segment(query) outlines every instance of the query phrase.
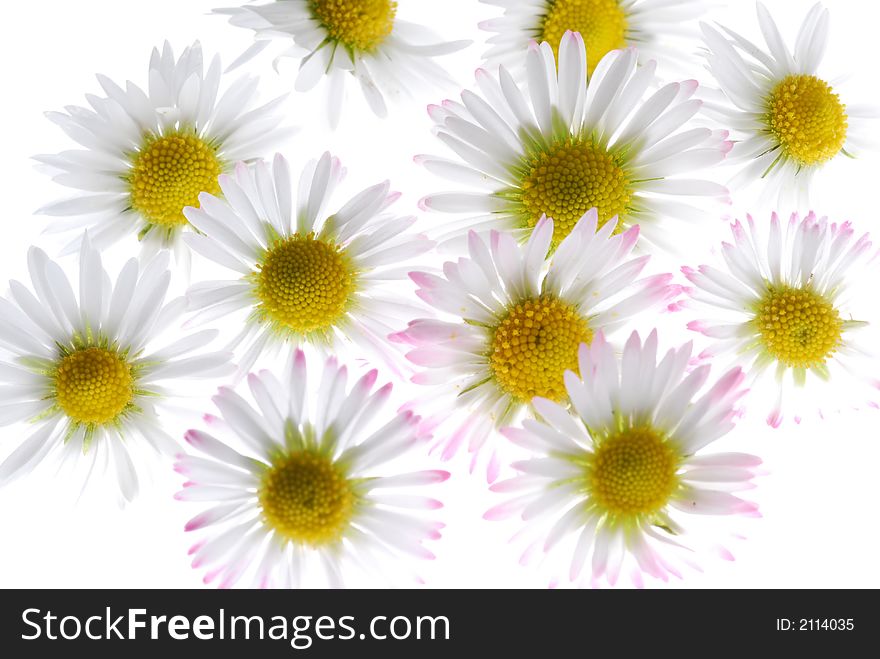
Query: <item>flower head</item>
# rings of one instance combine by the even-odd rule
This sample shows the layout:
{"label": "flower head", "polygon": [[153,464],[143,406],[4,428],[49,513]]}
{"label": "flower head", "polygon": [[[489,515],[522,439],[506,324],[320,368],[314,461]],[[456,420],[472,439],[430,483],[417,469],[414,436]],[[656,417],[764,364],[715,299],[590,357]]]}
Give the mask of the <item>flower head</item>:
{"label": "flower head", "polygon": [[[852,392],[837,379],[859,382],[858,373],[864,373],[864,384],[877,377],[864,372],[873,364],[868,347],[859,338],[867,326],[865,300],[873,294],[866,288],[875,277],[864,270],[875,255],[867,233],[857,239],[850,223],[833,223],[812,213],[802,218],[796,213],[785,223],[774,212],[768,225],[749,216],[745,226],[737,220],[732,226],[733,242],[721,244],[725,268],[706,265],[682,270],[695,287],[690,290],[694,307],[707,313],[707,318],[690,322],[689,328],[714,339],[704,356],[728,357],[739,361],[758,378],[772,370],[775,392],[769,399],[775,401],[766,420],[777,427],[783,418],[783,399],[792,394],[797,399],[790,402],[797,421],[812,408],[821,411],[853,405]],[[813,401],[803,396],[809,389],[817,395]]]}
{"label": "flower head", "polygon": [[[430,170],[476,190],[433,194],[422,200],[427,208],[444,212],[482,214],[466,219],[467,228],[493,228],[513,231],[524,240],[543,215],[555,220],[558,244],[588,210],[598,209],[599,228],[614,217],[620,232],[638,223],[647,241],[672,249],[675,244],[657,221],[667,217],[686,219],[702,215],[676,197],[726,197],[726,189],[708,181],[678,177],[720,162],[730,148],[726,132],[697,127],[681,130],[702,106],[693,96],[698,84],[693,80],[668,84],[644,98],[654,78],[655,62],[639,65],[635,49],[616,50],[605,56],[592,75],[587,76],[584,41],[580,34],[566,32],[559,47],[558,67],[550,43],[532,44],[525,55],[527,78],[525,88],[518,85],[504,66],[500,66],[497,77],[482,69],[477,72],[478,93],[463,91],[460,103],[451,101],[428,108],[438,136],[464,163],[433,156],[417,157]],[[446,236],[452,237],[464,233],[457,224],[449,225]]]}
{"label": "flower head", "polygon": [[[149,88],[145,91],[129,81],[124,89],[104,76],[97,76],[106,97],[88,96],[91,108],[70,106],[66,112],[51,112],[46,115],[84,148],[35,157],[49,167],[56,182],[81,191],[76,196],[46,205],[40,212],[65,218],[51,227],[60,231],[83,225],[66,218],[73,216],[87,216],[92,242],[101,249],[129,235],[135,235],[152,249],[180,246],[179,236],[190,229],[183,208],[198,205],[201,192],[219,193],[218,175],[229,170],[234,162],[261,156],[268,140],[277,141],[284,133],[278,129],[283,117],[274,111],[282,98],[253,108],[257,79],[241,77],[220,95],[222,74],[220,60],[216,56],[205,71],[201,47],[197,42],[176,58],[168,42],[161,52],[154,48],[149,67]],[[74,251],[79,241],[70,244],[67,251]]]}
{"label": "flower head", "polygon": [[[448,458],[465,442],[473,452],[485,442],[492,429],[513,422],[536,395],[564,403],[567,399],[563,378],[566,370],[577,370],[578,345],[590,342],[598,331],[613,332],[642,310],[657,307],[678,293],[669,274],[637,279],[649,257],[628,258],[638,236],[638,226],[618,235],[614,219],[599,228],[597,211],[588,212],[560,243],[551,259],[548,255],[554,234],[554,222],[545,218],[539,222],[525,245],[519,245],[509,233],[492,232],[488,242],[473,231],[469,236],[469,256],[443,265],[443,277],[425,272],[412,272],[411,277],[419,285],[418,296],[443,314],[444,319],[418,319],[392,338],[415,347],[406,356],[427,369],[413,378],[416,383],[435,386],[446,394],[454,394],[459,411],[468,418],[447,435],[437,432]],[[425,405],[450,403],[447,397],[433,391]],[[425,422],[457,419],[444,408]]]}
{"label": "flower head", "polygon": [[286,160],[279,155],[271,163],[239,164],[233,174],[219,177],[222,198],[204,192],[200,197],[200,208],[187,208],[186,217],[199,232],[185,236],[188,244],[197,252],[239,275],[237,279],[197,283],[187,292],[191,310],[199,312],[194,321],[211,319],[246,310],[243,329],[233,344],[244,346],[238,373],[245,374],[264,351],[310,344],[328,352],[346,340],[395,364],[395,356],[384,341],[394,322],[401,322],[415,311],[394,297],[387,284],[406,275],[394,269],[431,249],[432,243],[420,235],[407,232],[416,218],[395,216],[385,212],[400,195],[389,191],[389,181],[370,186],[331,212],[326,207],[345,172],[339,160],[326,153],[305,166],[296,189]]}
{"label": "flower head", "polygon": [[[384,415],[392,385],[375,388],[378,373],[373,369],[350,385],[347,368],[331,357],[321,368],[308,370],[304,353],[297,352],[279,378],[269,370],[248,376],[248,385],[257,407],[230,389],[222,388],[214,399],[222,417],[205,416],[211,431],[189,430],[185,439],[204,457],[180,455],[175,469],[189,479],[177,499],[213,504],[186,524],[186,531],[207,530],[208,536],[192,547],[193,567],[207,569],[205,580],[227,587],[243,581],[262,587],[301,587],[323,582],[339,588],[355,567],[367,570],[373,578],[388,579],[379,560],[393,561],[399,574],[401,558],[433,559],[423,541],[438,538],[442,525],[428,512],[443,507],[439,500],[417,494],[418,488],[447,480],[449,473],[437,470],[394,473],[394,460],[424,440],[418,431],[419,417],[408,411]],[[313,565],[327,576],[315,582]]]}
{"label": "flower head", "polygon": [[864,121],[873,114],[869,111],[848,107],[837,89],[818,73],[826,49],[829,32],[829,13],[821,4],[815,4],[802,23],[793,52],[785,43],[774,20],[763,4],[757,3],[759,25],[767,46],[766,51],[734,31],[722,27],[723,33],[708,25],[702,25],[707,48],[709,67],[727,98],[729,105],[711,107],[725,123],[734,128],[735,145],[728,163],[741,167],[731,184],[741,186],[761,180],[765,194],[778,193],[780,201],[795,200],[801,205],[807,205],[810,182],[818,172],[834,160],[852,153],[864,140]]}
{"label": "flower head", "polygon": [[578,349],[579,374],[569,370],[564,377],[571,408],[541,397],[533,401],[538,417],[502,431],[514,443],[532,451],[532,458],[512,464],[520,474],[491,486],[493,491],[516,495],[485,513],[491,521],[517,515],[528,525],[525,535],[538,537],[526,551],[550,551],[568,544],[567,576],[577,583],[590,556],[590,581],[595,583],[604,578],[614,585],[629,558],[635,563],[632,575],[636,584],[642,584],[642,573],[663,580],[682,574],[675,563],[676,551],[688,549],[683,515],[757,515],[757,507],[732,493],[750,487],[759,458],[741,453],[701,453],[706,447],[732,430],[744,375],[739,368],[731,370],[704,391],[711,367],[705,365],[688,372],[692,345],[670,351],[658,362],[658,335],[653,331],[644,343],[633,332],[619,358],[601,335]]}
{"label": "flower head", "polygon": [[81,240],[79,296],[60,267],[41,250],[32,247],[27,257],[34,292],[18,281],[11,281],[9,298],[0,300],[3,310],[0,331],[0,386],[3,390],[2,423],[29,421],[37,428],[0,466],[0,483],[22,475],[53,454],[73,460],[81,453],[91,465],[109,464],[116,473],[120,492],[127,501],[134,498],[138,490],[138,472],[147,447],[161,454],[175,454],[178,445],[163,428],[156,410],[169,399],[168,383],[181,378],[218,376],[231,371],[230,353],[218,352],[188,355],[213,340],[217,332],[208,329],[182,337],[164,346],[155,341],[185,311],[183,299],[164,302],[170,279],[166,258],[157,257],[145,264],[133,258],[125,264],[114,284],[104,269],[100,255],[87,236]]}
{"label": "flower head", "polygon": [[533,2],[512,2],[508,0],[480,0],[486,4],[504,7],[504,13],[481,23],[480,28],[495,33],[488,41],[491,45],[485,55],[488,66],[500,64],[515,69],[520,65],[521,51],[532,41],[549,43],[558,57],[558,45],[566,31],[580,33],[585,41],[588,72],[592,74],[603,57],[612,51],[635,45],[644,59],[686,59],[686,53],[676,51],[675,39],[668,38],[684,33],[683,26],[705,13],[705,4],[699,0],[681,0],[659,3],[648,0],[537,0]]}
{"label": "flower head", "polygon": [[332,128],[338,124],[345,101],[345,78],[350,75],[356,79],[370,107],[376,115],[383,117],[387,115],[386,97],[399,95],[429,83],[435,85],[449,80],[444,70],[433,59],[457,51],[468,45],[468,41],[444,42],[424,27],[397,19],[397,2],[390,0],[287,0],[279,2],[215,10],[215,13],[228,15],[231,24],[254,31],[257,42],[237,60],[236,64],[249,60],[274,42],[287,41],[290,45],[277,58],[287,57],[299,60],[299,71],[295,84],[296,91],[310,91],[325,77],[329,85],[328,116]]}

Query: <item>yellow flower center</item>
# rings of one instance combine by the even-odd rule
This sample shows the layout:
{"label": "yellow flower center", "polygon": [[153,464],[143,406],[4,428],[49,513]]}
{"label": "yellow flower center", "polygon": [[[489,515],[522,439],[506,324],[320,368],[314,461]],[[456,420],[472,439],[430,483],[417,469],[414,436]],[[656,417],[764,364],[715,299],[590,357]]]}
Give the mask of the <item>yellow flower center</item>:
{"label": "yellow flower center", "polygon": [[353,50],[371,52],[384,42],[392,32],[398,3],[387,0],[311,0],[309,4],[313,16],[318,20],[328,33],[330,38]]}
{"label": "yellow flower center", "polygon": [[545,41],[550,44],[558,61],[558,50],[561,38],[567,30],[581,33],[585,42],[587,57],[588,71],[591,75],[597,63],[609,52],[626,46],[627,17],[618,0],[550,0],[548,9],[541,26],[540,41]]}
{"label": "yellow flower center", "polygon": [[264,474],[258,492],[258,497],[265,523],[281,536],[290,541],[316,546],[330,544],[340,541],[351,519],[356,503],[356,498],[351,483],[347,480],[343,471],[327,457],[311,451],[298,451],[282,455]]}
{"label": "yellow flower center", "polygon": [[223,172],[222,164],[214,147],[193,133],[176,132],[160,136],[150,135],[135,156],[128,178],[131,191],[131,206],[151,224],[171,228],[178,227],[188,224],[182,210],[188,206],[199,207],[199,193],[206,192],[216,196],[221,193],[217,177]]}
{"label": "yellow flower center", "polygon": [[131,402],[134,396],[134,382],[131,365],[115,351],[96,347],[92,347],[73,352],[62,358],[55,371],[55,392],[57,404],[70,419],[81,424],[103,425],[115,420]]}
{"label": "yellow flower center", "polygon": [[577,372],[578,364],[577,354],[580,343],[590,343],[594,334],[585,319],[571,306],[553,297],[545,296],[524,301],[510,308],[493,332],[490,344],[489,365],[496,382],[501,389],[521,403],[528,403],[535,395],[558,401],[565,399],[564,372],[570,370]]}
{"label": "yellow flower center", "polygon": [[677,472],[679,460],[673,448],[663,437],[650,427],[637,427],[627,429],[602,441],[596,449],[588,473],[587,481],[593,502],[605,511],[613,515],[632,517],[656,513],[666,505],[678,484]]}
{"label": "yellow flower center", "polygon": [[269,248],[256,276],[256,295],[259,300],[258,315],[264,320],[298,333],[328,330],[346,313],[356,287],[356,276],[349,260],[340,247],[315,238],[313,234],[302,237],[298,234],[278,241]]}
{"label": "yellow flower center", "polygon": [[829,160],[841,152],[846,142],[847,130],[847,120],[846,107],[840,101],[839,97],[826,82],[810,75],[797,74],[788,76],[776,85],[770,94],[768,104],[767,124],[770,132],[780,144],[784,154],[800,165],[817,165]]}
{"label": "yellow flower center", "polygon": [[758,304],[754,321],[765,349],[772,357],[791,368],[809,368],[823,365],[839,346],[841,341],[843,323],[838,312],[829,300],[809,288],[795,288],[787,286],[769,286],[765,294]]}
{"label": "yellow flower center", "polygon": [[631,183],[618,155],[612,154],[588,140],[569,138],[529,157],[524,168],[524,176],[519,197],[526,226],[533,229],[544,213],[554,220],[554,247],[565,238],[585,213],[595,207],[598,211],[600,227],[616,215],[621,220],[614,232],[620,232],[632,198]]}

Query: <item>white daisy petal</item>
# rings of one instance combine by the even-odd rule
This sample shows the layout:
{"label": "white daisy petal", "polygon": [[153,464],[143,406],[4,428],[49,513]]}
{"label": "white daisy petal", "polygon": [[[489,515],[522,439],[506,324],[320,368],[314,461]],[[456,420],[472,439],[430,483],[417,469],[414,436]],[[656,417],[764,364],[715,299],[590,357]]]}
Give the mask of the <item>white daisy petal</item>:
{"label": "white daisy petal", "polygon": [[53,443],[57,438],[53,435],[58,422],[57,416],[54,422],[45,423],[9,455],[0,466],[0,483],[7,483],[18,476],[34,467],[52,448]]}

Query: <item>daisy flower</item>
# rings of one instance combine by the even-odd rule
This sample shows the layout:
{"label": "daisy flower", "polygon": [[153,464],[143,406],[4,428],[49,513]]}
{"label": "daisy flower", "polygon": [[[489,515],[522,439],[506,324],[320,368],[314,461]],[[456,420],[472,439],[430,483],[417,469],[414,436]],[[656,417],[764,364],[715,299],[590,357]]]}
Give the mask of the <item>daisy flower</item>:
{"label": "daisy flower", "polygon": [[[145,91],[128,81],[124,89],[101,74],[97,79],[107,97],[86,96],[91,108],[68,106],[65,112],[48,112],[47,117],[84,148],[35,157],[46,166],[56,182],[80,191],[76,196],[51,203],[38,211],[46,215],[65,217],[51,228],[65,230],[88,225],[94,246],[103,248],[133,233],[151,250],[179,245],[178,236],[188,229],[183,207],[197,205],[200,192],[219,192],[218,175],[229,170],[233,162],[261,156],[267,144],[276,142],[285,133],[277,129],[283,117],[275,111],[283,97],[256,108],[252,107],[258,80],[242,77],[220,94],[221,64],[216,56],[205,72],[201,47],[197,42],[176,58],[167,41],[161,53],[154,48],[149,67],[149,88]],[[78,246],[78,240],[67,247],[70,253]],[[66,219],[78,215],[80,220]]]}
{"label": "daisy flower", "polygon": [[370,108],[379,118],[387,115],[386,98],[398,96],[426,83],[436,85],[451,81],[433,58],[455,52],[469,45],[470,41],[444,42],[426,28],[397,19],[398,3],[391,0],[279,0],[267,4],[218,9],[214,13],[229,15],[230,24],[254,31],[256,42],[232,66],[248,61],[275,41],[285,42],[287,47],[276,60],[286,57],[300,60],[295,89],[301,92],[310,91],[325,77],[328,82],[328,117],[331,127],[337,127],[345,102],[345,80],[350,75],[356,79]]}
{"label": "daisy flower", "polygon": [[[628,258],[638,237],[638,226],[617,235],[614,218],[600,227],[596,210],[588,212],[560,243],[551,260],[548,256],[555,230],[552,220],[541,219],[525,245],[519,245],[510,234],[492,231],[489,242],[473,231],[468,238],[469,257],[444,264],[442,277],[426,272],[411,273],[421,299],[441,312],[447,319],[417,319],[391,339],[415,346],[407,355],[412,362],[428,369],[412,378],[417,384],[438,385],[423,405],[443,405],[436,415],[425,420],[429,427],[448,419],[461,425],[447,436],[441,436],[444,459],[451,457],[463,443],[475,454],[493,429],[513,422],[536,395],[560,402],[567,400],[563,379],[564,371],[577,368],[578,345],[590,342],[598,331],[610,332],[630,321],[634,315],[670,299],[679,292],[668,273],[637,280],[649,257]],[[449,416],[449,395],[454,395],[458,414]]]}
{"label": "daisy flower", "polygon": [[[681,577],[676,561],[688,562],[694,539],[685,529],[685,514],[706,516],[742,514],[758,517],[757,506],[732,493],[749,488],[761,459],[742,453],[702,453],[707,446],[732,431],[743,373],[735,367],[702,393],[711,370],[707,364],[688,372],[692,345],[668,351],[658,364],[658,342],[655,330],[642,345],[638,333],[632,333],[620,357],[601,335],[579,349],[578,360],[581,377],[569,370],[565,375],[565,386],[572,404],[570,409],[542,397],[534,400],[538,418],[525,420],[522,427],[504,429],[504,433],[512,442],[529,450],[534,457],[513,464],[519,475],[492,485],[492,490],[514,496],[486,512],[485,519],[496,520],[518,515],[527,525],[523,531],[539,539],[525,554],[569,547],[568,578],[577,582],[590,555],[590,580],[595,586],[604,578],[614,585],[622,569],[631,567],[634,584],[642,586],[642,573],[666,581],[670,575]],[[716,547],[716,551],[731,560],[729,550]]]}
{"label": "daisy flower", "polygon": [[818,71],[826,50],[829,31],[829,13],[821,4],[815,5],[807,15],[799,31],[793,53],[786,45],[775,22],[763,4],[757,3],[759,25],[767,46],[767,52],[742,36],[721,26],[722,33],[708,25],[702,25],[708,52],[709,69],[717,80],[729,104],[713,106],[738,139],[728,162],[742,168],[730,183],[737,186],[763,179],[762,187],[768,194],[778,192],[782,200],[793,198],[805,206],[810,183],[816,173],[833,160],[851,154],[867,136],[866,119],[876,115],[876,111],[845,105],[838,92]]}
{"label": "daisy flower", "polygon": [[[420,487],[446,481],[449,472],[434,470],[400,473],[393,468],[394,460],[425,439],[418,432],[419,418],[411,412],[386,413],[385,408],[392,390],[390,383],[376,389],[377,371],[371,370],[349,386],[347,369],[331,357],[319,369],[308,370],[304,354],[299,350],[279,378],[269,371],[249,375],[248,384],[257,408],[230,389],[222,388],[214,400],[223,418],[206,415],[212,433],[190,429],[185,438],[204,457],[180,456],[175,469],[190,480],[175,498],[210,506],[187,523],[186,531],[208,529],[207,536],[192,547],[193,568],[206,568],[205,583],[219,580],[220,587],[229,587],[243,580],[260,587],[308,587],[317,567],[323,566],[329,586],[342,587],[344,572],[358,567],[383,580],[406,571],[404,558],[433,559],[433,555],[423,544],[426,539],[437,539],[442,525],[430,512],[443,506],[439,500],[420,495]],[[394,564],[383,570],[381,559]]]}
{"label": "daisy flower", "polygon": [[611,51],[633,46],[638,47],[641,56],[647,59],[687,58],[685,53],[676,53],[674,41],[667,38],[689,34],[687,27],[695,19],[705,13],[705,2],[696,0],[576,0],[480,0],[485,4],[501,7],[504,11],[502,15],[482,22],[479,28],[495,34],[487,40],[491,45],[485,56],[488,66],[504,65],[515,70],[521,63],[521,53],[531,41],[550,43],[557,57],[559,44],[566,31],[581,33],[586,43],[586,54],[588,73],[592,74],[598,62]]}
{"label": "daisy flower", "polygon": [[195,352],[216,337],[216,331],[207,330],[177,338],[173,343],[156,345],[156,339],[181,316],[186,303],[180,298],[164,303],[170,279],[166,257],[158,256],[144,264],[133,258],[124,265],[114,284],[102,264],[100,254],[86,235],[81,242],[78,297],[63,270],[40,249],[31,248],[27,259],[34,292],[18,281],[10,281],[9,298],[0,298],[0,386],[3,402],[0,406],[0,423],[30,422],[35,430],[0,466],[0,484],[29,472],[52,454],[63,460],[87,462],[89,476],[98,464],[114,470],[123,499],[131,501],[138,492],[138,470],[147,456],[144,446],[160,454],[174,455],[179,449],[176,441],[163,430],[156,410],[171,398],[166,382],[183,378],[219,376],[231,371],[229,352]]}
{"label": "daisy flower", "polygon": [[[697,86],[695,81],[670,83],[642,100],[654,77],[655,62],[639,66],[635,49],[609,52],[588,80],[584,41],[578,33],[566,32],[560,45],[558,67],[550,43],[531,44],[526,55],[527,89],[521,89],[502,65],[496,78],[484,70],[477,71],[477,84],[482,95],[464,90],[460,103],[450,101],[429,108],[438,138],[464,162],[429,156],[417,157],[430,171],[473,188],[469,191],[434,194],[422,199],[425,207],[443,212],[483,214],[466,220],[466,227],[512,230],[524,239],[544,214],[556,222],[556,242],[561,241],[588,209],[598,208],[600,228],[611,218],[618,217],[618,232],[639,223],[648,242],[670,247],[675,244],[656,227],[659,217],[704,219],[696,209],[675,199],[679,197],[725,197],[727,189],[708,181],[677,177],[681,174],[707,168],[721,161],[730,147],[726,132],[700,128],[681,129],[699,110],[702,102],[692,98]],[[462,233],[454,223],[449,234]]]}
{"label": "daisy flower", "polygon": [[[763,398],[776,399],[766,421],[776,427],[782,420],[782,403],[787,391],[794,395],[795,418],[798,422],[806,409],[830,409],[852,402],[851,389],[841,386],[841,380],[850,381],[874,364],[863,334],[870,308],[865,302],[873,299],[876,274],[866,270],[876,256],[867,233],[856,239],[851,223],[833,223],[812,213],[801,219],[795,212],[785,224],[774,212],[768,227],[759,225],[749,215],[746,228],[737,220],[732,226],[733,242],[721,244],[725,267],[700,266],[698,270],[683,267],[683,272],[695,287],[689,291],[697,307],[709,315],[706,319],[691,322],[688,327],[715,340],[704,356],[736,358],[759,378],[769,370],[774,372],[776,394]],[[816,395],[811,401],[803,396],[808,388]],[[850,402],[841,402],[844,395]]]}
{"label": "daisy flower", "polygon": [[186,216],[199,233],[189,233],[184,239],[197,252],[236,273],[237,279],[196,284],[188,293],[191,310],[200,311],[194,321],[210,319],[243,310],[248,313],[243,329],[232,346],[243,346],[238,374],[246,373],[263,351],[309,343],[331,353],[343,338],[396,364],[384,338],[393,331],[389,323],[401,323],[415,314],[414,307],[400,301],[398,292],[388,289],[388,283],[407,277],[401,264],[428,251],[433,244],[422,236],[406,232],[416,218],[395,216],[385,211],[400,195],[389,191],[388,180],[367,188],[330,213],[327,208],[334,190],[345,173],[338,159],[325,152],[320,159],[306,164],[295,192],[287,161],[278,154],[271,166],[261,161],[250,167],[240,163],[233,174],[220,176],[218,183],[224,198],[205,193],[200,196],[200,208],[186,208]]}

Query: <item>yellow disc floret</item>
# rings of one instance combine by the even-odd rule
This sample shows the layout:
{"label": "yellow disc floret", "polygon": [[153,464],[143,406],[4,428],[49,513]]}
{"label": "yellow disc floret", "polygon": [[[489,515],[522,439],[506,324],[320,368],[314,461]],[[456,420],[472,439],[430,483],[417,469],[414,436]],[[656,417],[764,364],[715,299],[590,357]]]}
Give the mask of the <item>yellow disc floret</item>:
{"label": "yellow disc floret", "polygon": [[846,109],[839,97],[826,82],[810,75],[796,74],[786,77],[774,87],[768,98],[767,126],[770,132],[779,143],[784,155],[801,165],[817,165],[829,160],[841,152],[845,145],[848,127]]}
{"label": "yellow disc floret", "polygon": [[59,362],[55,371],[55,395],[58,406],[75,423],[90,425],[101,425],[113,422],[129,406],[134,396],[134,381],[131,365],[115,351],[96,347],[91,347],[67,354]]}
{"label": "yellow disc floret", "polygon": [[312,451],[298,451],[281,455],[264,474],[258,492],[258,497],[265,523],[284,539],[317,547],[339,541],[350,522],[356,503],[356,497],[351,484],[340,467],[332,462],[328,457]]}
{"label": "yellow disc floret", "polygon": [[841,344],[843,321],[830,301],[809,287],[797,288],[784,285],[778,286],[770,285],[757,306],[754,322],[765,350],[774,358],[786,366],[794,368],[808,368],[822,366]]}
{"label": "yellow disc floret", "polygon": [[656,513],[666,505],[678,484],[677,472],[680,462],[675,450],[662,436],[650,427],[638,427],[627,429],[600,442],[595,451],[587,476],[587,481],[592,500],[599,508],[613,515],[627,517],[634,517]]}
{"label": "yellow disc floret", "polygon": [[329,330],[349,308],[356,285],[356,277],[350,262],[342,248],[316,238],[311,234],[301,238],[298,234],[276,241],[268,250],[256,276],[256,294],[259,300],[258,312],[264,320],[297,333],[305,333]]}
{"label": "yellow disc floret", "polygon": [[493,332],[490,344],[489,364],[497,386],[520,402],[529,402],[537,395],[557,402],[565,398],[564,374],[567,369],[577,372],[578,362],[577,356],[580,343],[591,343],[593,334],[586,321],[575,308],[554,297],[545,296],[525,300],[511,307]]}
{"label": "yellow disc floret", "polygon": [[150,224],[170,228],[184,226],[187,222],[182,210],[188,206],[199,207],[199,193],[206,192],[216,196],[221,193],[217,177],[224,171],[215,148],[193,133],[176,132],[159,136],[155,135],[148,136],[143,146],[136,154],[128,177],[131,193],[131,207],[142,215]]}
{"label": "yellow disc floret", "polygon": [[539,41],[548,41],[558,60],[558,48],[562,37],[566,31],[580,32],[584,39],[587,55],[588,70],[591,74],[599,60],[612,50],[619,49],[626,46],[627,17],[619,0],[551,0],[541,26]]}
{"label": "yellow disc floret", "polygon": [[532,155],[526,165],[520,201],[527,227],[532,229],[544,214],[554,220],[554,246],[558,245],[587,211],[597,207],[600,227],[616,215],[621,221],[615,231],[619,232],[633,196],[629,178],[617,155],[611,153],[587,140],[572,138],[557,143],[548,149]]}
{"label": "yellow disc floret", "polygon": [[321,24],[332,39],[353,50],[371,52],[384,42],[392,32],[398,3],[387,0],[310,0],[309,4],[312,14]]}

